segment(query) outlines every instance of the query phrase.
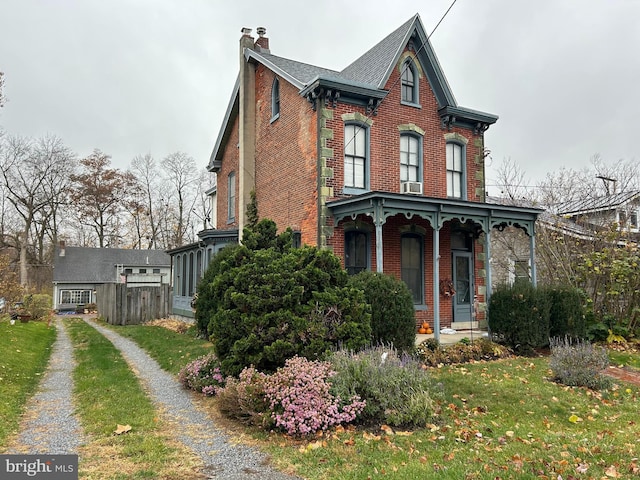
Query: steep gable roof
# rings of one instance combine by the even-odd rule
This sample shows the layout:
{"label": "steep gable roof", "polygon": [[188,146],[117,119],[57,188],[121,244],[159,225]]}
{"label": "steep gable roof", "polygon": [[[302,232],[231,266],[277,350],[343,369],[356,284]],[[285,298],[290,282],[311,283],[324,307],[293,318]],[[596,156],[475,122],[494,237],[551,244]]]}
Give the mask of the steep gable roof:
{"label": "steep gable roof", "polygon": [[[483,130],[496,121],[498,116],[458,106],[430,42],[419,15],[415,15],[340,72],[277,56],[265,50],[246,48],[244,54],[245,61],[261,63],[297,88],[300,94],[312,101],[319,90],[341,90],[355,98],[369,103],[373,109],[378,107],[372,103],[379,104],[388,92],[384,89],[394,68],[408,43],[413,42],[416,57],[426,75],[438,103],[440,115],[444,124],[457,123]],[[222,125],[207,168],[211,171],[216,171],[220,168],[225,144],[230,134],[235,119],[238,114],[239,98],[239,79],[237,79]]]}
{"label": "steep gable roof", "polygon": [[170,267],[170,257],[166,252],[159,250],[139,250],[104,248],[64,247],[64,256],[60,255],[61,251],[58,246],[54,262],[53,282],[96,283],[112,283],[117,281],[116,265],[121,265],[125,268],[130,267]]}

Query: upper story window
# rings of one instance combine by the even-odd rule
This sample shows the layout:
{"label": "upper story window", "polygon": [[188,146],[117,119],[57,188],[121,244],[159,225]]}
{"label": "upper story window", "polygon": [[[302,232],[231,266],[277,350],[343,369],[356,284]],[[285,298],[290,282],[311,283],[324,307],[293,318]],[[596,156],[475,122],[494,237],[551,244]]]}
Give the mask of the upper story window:
{"label": "upper story window", "polygon": [[401,100],[403,103],[418,104],[418,83],[416,80],[418,77],[414,63],[410,60],[407,60],[403,65],[401,75]]}
{"label": "upper story window", "polygon": [[272,117],[271,120],[272,122],[277,119],[280,115],[280,93],[279,82],[278,78],[275,78],[272,85],[271,98],[271,113]]}
{"label": "upper story window", "polygon": [[406,134],[401,134],[400,139],[400,178],[401,182],[421,182],[421,151],[420,138],[414,135]]}
{"label": "upper story window", "polygon": [[228,176],[227,193],[227,222],[231,223],[235,221],[235,213],[236,193],[235,176],[235,172],[231,172]]}
{"label": "upper story window", "polygon": [[465,147],[460,144],[450,142],[446,144],[446,155],[447,197],[464,199],[466,198],[465,179]]}
{"label": "upper story window", "polygon": [[369,139],[367,126],[352,123],[345,125],[344,144],[345,142],[344,152],[344,187],[347,189],[351,188],[356,189],[364,189],[368,188],[368,177],[369,161],[368,156],[369,152],[368,143]]}

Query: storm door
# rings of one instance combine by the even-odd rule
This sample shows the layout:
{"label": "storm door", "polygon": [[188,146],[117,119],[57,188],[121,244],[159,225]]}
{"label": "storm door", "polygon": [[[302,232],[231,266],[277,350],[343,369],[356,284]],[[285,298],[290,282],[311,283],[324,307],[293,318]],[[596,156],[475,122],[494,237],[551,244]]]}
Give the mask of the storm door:
{"label": "storm door", "polygon": [[474,289],[473,280],[473,252],[453,251],[453,281],[456,292],[453,298],[453,322],[472,322],[473,293]]}

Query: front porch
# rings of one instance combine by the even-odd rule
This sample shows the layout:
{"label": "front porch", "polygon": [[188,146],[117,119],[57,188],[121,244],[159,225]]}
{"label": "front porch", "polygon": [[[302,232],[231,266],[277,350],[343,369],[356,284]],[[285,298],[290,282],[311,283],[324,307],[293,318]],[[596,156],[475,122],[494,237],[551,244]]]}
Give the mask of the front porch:
{"label": "front porch", "polygon": [[405,281],[414,295],[417,323],[426,320],[432,325],[435,339],[440,340],[442,327],[449,327],[460,331],[472,328],[486,328],[486,310],[491,292],[491,230],[512,226],[522,229],[529,238],[531,277],[535,285],[535,221],[542,210],[538,209],[382,192],[370,192],[354,197],[328,202],[326,206],[333,219],[332,248],[345,259],[345,267],[353,273],[365,269],[392,274]]}

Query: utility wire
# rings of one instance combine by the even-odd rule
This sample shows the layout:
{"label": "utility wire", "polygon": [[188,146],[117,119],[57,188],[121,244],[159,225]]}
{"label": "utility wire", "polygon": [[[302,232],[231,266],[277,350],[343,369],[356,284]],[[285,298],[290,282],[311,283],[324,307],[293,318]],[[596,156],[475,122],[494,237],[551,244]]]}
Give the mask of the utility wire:
{"label": "utility wire", "polygon": [[[457,1],[458,0],[453,0],[449,7],[442,16],[425,41],[422,45],[412,56],[412,61],[416,60],[418,55],[426,46],[429,42],[429,40],[446,17]],[[378,108],[386,99],[388,95],[396,86],[403,76],[405,72],[409,67],[409,62],[405,62],[399,76],[398,77],[391,86],[387,95],[380,100],[380,102],[376,108]],[[353,136],[344,146],[344,150],[346,153],[346,148],[352,143],[359,132],[365,128],[359,124]],[[370,121],[373,111],[366,116],[366,121]]]}

